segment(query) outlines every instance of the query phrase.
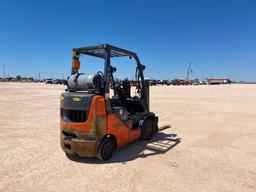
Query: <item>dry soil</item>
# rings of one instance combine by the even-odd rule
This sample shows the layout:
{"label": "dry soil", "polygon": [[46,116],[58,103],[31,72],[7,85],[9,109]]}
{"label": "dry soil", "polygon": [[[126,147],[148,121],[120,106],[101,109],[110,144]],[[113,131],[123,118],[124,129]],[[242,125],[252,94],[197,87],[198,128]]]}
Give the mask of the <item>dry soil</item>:
{"label": "dry soil", "polygon": [[117,151],[109,162],[102,162],[96,159],[79,158],[72,160],[68,159],[62,151],[59,144],[59,95],[64,90],[64,86],[50,85],[31,83],[0,83],[0,191],[24,191],[28,192],[33,191],[119,191],[203,191],[207,192],[211,191],[256,192],[256,85],[236,85],[163,87],[161,86],[151,87],[151,108],[159,117],[161,126],[170,124],[171,128],[157,134],[150,142],[138,141]]}

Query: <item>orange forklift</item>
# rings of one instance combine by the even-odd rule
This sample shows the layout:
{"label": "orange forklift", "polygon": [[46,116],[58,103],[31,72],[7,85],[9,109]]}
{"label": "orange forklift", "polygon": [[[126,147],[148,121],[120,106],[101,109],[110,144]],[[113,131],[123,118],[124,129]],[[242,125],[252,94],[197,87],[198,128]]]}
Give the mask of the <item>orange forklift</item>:
{"label": "orange forklift", "polygon": [[[150,140],[155,133],[158,132],[158,118],[154,113],[149,111],[149,83],[145,81],[143,73],[145,66],[141,64],[139,59],[136,53],[106,44],[99,44],[101,45],[78,48],[73,48],[73,57],[71,75],[68,79],[67,88],[61,95],[60,114],[60,141],[62,149],[68,156],[73,155],[77,155],[83,157],[96,157],[102,160],[107,160],[112,157],[114,150],[124,146],[140,138],[146,140]],[[117,69],[111,65],[111,59],[117,57],[128,57],[136,61],[136,95],[131,97],[131,84],[129,80],[117,81],[114,77],[114,73]],[[104,72],[98,71],[96,74],[88,75],[79,72],[80,66],[79,56],[86,55],[104,59]]]}

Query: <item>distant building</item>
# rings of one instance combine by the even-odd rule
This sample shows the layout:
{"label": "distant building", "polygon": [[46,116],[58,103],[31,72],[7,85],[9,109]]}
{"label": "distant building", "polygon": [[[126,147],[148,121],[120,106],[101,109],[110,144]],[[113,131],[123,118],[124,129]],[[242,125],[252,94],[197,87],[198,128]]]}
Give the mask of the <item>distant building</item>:
{"label": "distant building", "polygon": [[230,84],[231,82],[232,81],[228,78],[208,78],[207,81],[209,85],[220,84]]}

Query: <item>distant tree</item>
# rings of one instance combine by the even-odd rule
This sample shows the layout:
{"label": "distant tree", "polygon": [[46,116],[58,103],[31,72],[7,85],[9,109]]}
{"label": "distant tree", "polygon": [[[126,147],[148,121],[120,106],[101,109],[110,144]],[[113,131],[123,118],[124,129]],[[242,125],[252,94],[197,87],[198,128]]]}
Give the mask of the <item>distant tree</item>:
{"label": "distant tree", "polygon": [[21,81],[21,76],[19,75],[16,76],[16,81]]}
{"label": "distant tree", "polygon": [[28,80],[33,81],[34,81],[34,78],[33,77],[29,77]]}

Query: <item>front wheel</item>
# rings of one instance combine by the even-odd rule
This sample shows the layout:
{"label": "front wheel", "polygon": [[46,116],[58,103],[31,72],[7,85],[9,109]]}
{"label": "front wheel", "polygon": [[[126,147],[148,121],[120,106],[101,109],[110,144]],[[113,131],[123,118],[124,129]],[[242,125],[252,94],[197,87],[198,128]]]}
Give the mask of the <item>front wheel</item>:
{"label": "front wheel", "polygon": [[110,159],[112,156],[114,152],[115,148],[115,142],[109,137],[107,137],[103,139],[100,144],[96,157],[101,160],[105,160],[105,161]]}
{"label": "front wheel", "polygon": [[154,123],[153,119],[149,118],[146,118],[143,123],[142,128],[141,138],[144,140],[148,140],[152,139],[154,133],[155,127],[155,121]]}

